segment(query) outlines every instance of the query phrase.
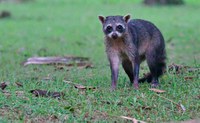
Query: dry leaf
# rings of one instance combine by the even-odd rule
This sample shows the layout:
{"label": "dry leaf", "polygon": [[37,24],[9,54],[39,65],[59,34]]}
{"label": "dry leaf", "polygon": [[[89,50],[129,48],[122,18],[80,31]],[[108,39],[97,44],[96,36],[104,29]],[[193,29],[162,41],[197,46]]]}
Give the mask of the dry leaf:
{"label": "dry leaf", "polygon": [[48,75],[42,78],[42,80],[47,81],[53,81],[54,79],[49,73]]}
{"label": "dry leaf", "polygon": [[185,82],[186,81],[192,80],[196,77],[190,76],[186,76],[188,77],[184,77]]}
{"label": "dry leaf", "polygon": [[7,91],[3,90],[2,92],[6,97],[10,97],[11,95],[11,93]]}
{"label": "dry leaf", "polygon": [[55,65],[55,70],[65,70],[66,68],[66,71],[69,71],[69,67],[68,69],[65,65]]}
{"label": "dry leaf", "polygon": [[15,82],[15,84],[19,87],[23,87],[23,85],[19,82]]}
{"label": "dry leaf", "polygon": [[74,85],[75,88],[80,89],[86,89],[86,87],[82,85]]}
{"label": "dry leaf", "polygon": [[90,86],[84,86],[79,84],[73,83],[70,81],[62,80],[65,82],[72,85],[76,88],[82,90],[95,90],[97,88]]}
{"label": "dry leaf", "polygon": [[104,104],[106,104],[111,105],[109,104],[114,105],[115,104],[119,106],[123,105],[123,102],[121,101],[114,102],[105,100],[100,101]]}
{"label": "dry leaf", "polygon": [[16,91],[15,94],[16,92],[16,96],[21,97],[25,96],[24,95],[24,91]]}
{"label": "dry leaf", "polygon": [[51,115],[49,118],[52,120],[58,120],[58,117],[55,115]]}
{"label": "dry leaf", "polygon": [[44,90],[34,89],[36,90],[33,90],[29,91],[37,97],[39,96],[46,97],[61,98],[59,97],[64,96],[64,93],[60,92],[51,92]]}
{"label": "dry leaf", "polygon": [[142,106],[142,109],[145,110],[151,110],[152,108],[148,106]]}
{"label": "dry leaf", "polygon": [[185,112],[186,110],[186,108],[181,104],[176,104],[177,109],[181,112],[181,111]]}
{"label": "dry leaf", "polygon": [[180,65],[172,63],[172,64],[168,66],[168,71],[175,71],[177,75],[178,74],[181,74],[185,72],[198,72],[196,71],[200,70],[200,68],[197,68],[188,66]]}
{"label": "dry leaf", "polygon": [[7,86],[6,82],[2,82],[0,85],[0,87],[3,91]]}
{"label": "dry leaf", "polygon": [[75,88],[85,90],[95,90],[97,88],[89,86],[78,85],[74,85]]}
{"label": "dry leaf", "polygon": [[154,88],[152,88],[148,89],[157,93],[162,93],[167,92],[165,90],[161,90]]}
{"label": "dry leaf", "polygon": [[184,111],[186,111],[186,109],[184,105],[180,104],[181,109]]}
{"label": "dry leaf", "polygon": [[187,67],[188,69],[188,66],[179,65],[172,63],[172,64],[168,66],[168,70],[171,71],[175,71],[177,75],[178,74],[179,74],[183,72],[183,70],[184,72]]}

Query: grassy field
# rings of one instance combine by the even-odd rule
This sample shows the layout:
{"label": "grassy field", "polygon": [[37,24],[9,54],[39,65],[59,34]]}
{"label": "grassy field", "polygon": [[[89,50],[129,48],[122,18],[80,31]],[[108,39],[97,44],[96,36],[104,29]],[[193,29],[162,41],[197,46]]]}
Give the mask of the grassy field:
{"label": "grassy field", "polygon": [[[16,3],[0,3],[0,11],[4,10],[11,11],[11,18],[0,19],[0,82],[5,82],[9,84],[4,91],[0,92],[0,122],[31,122],[29,121],[38,122],[48,121],[57,122],[96,122],[127,122],[118,116],[126,116],[131,117],[148,122],[158,122],[181,121],[200,118],[200,70],[189,72],[186,70],[181,74],[175,74],[168,72],[160,79],[161,83],[160,89],[165,90],[165,93],[159,94],[149,90],[150,86],[148,83],[141,83],[138,92],[129,86],[128,78],[121,67],[120,72],[118,86],[116,91],[110,93],[110,72],[107,59],[104,50],[102,27],[97,17],[99,15],[124,15],[128,13],[132,15],[132,18],[139,18],[148,20],[154,23],[159,27],[165,38],[168,57],[167,64],[169,65],[173,63],[192,67],[192,69],[200,66],[200,39],[199,35],[200,29],[200,18],[199,14],[200,10],[200,2],[193,0],[187,0],[185,5],[181,6],[158,6],[148,7],[141,4],[139,0],[135,2],[131,2],[132,0],[126,2],[114,0],[101,0],[103,1],[81,0],[35,0],[34,2]],[[24,67],[20,64],[31,56],[64,56],[69,55],[89,57],[94,65],[94,69],[82,69],[74,68],[69,70],[65,68],[61,70],[57,70],[54,66],[44,65],[32,65]],[[62,92],[65,94],[60,100],[52,98],[40,97],[36,97],[28,91],[38,89]],[[81,91],[66,83],[62,80],[66,80],[86,86],[96,87],[96,90],[89,90]],[[142,64],[141,74],[148,72],[148,68]],[[175,103],[181,103],[186,109],[186,111],[182,111]],[[16,86],[16,82],[22,83],[23,87]],[[192,79],[185,79],[188,77]]]}

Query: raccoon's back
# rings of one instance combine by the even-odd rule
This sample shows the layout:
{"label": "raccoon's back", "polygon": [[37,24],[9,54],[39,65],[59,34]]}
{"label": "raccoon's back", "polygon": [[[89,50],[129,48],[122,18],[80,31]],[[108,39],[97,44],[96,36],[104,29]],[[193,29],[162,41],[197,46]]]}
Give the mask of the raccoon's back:
{"label": "raccoon's back", "polygon": [[128,27],[130,32],[133,36],[135,39],[136,40],[140,41],[141,40],[148,40],[152,39],[153,36],[155,36],[159,38],[164,41],[163,37],[159,29],[152,23],[148,21],[140,19],[133,19],[128,22]]}
{"label": "raccoon's back", "polygon": [[145,32],[145,31],[149,33],[151,35],[153,35],[153,33],[158,32],[160,33],[159,29],[155,26],[152,22],[140,19],[133,19],[128,22],[128,27],[131,28],[135,28],[137,32],[141,32],[141,31]]}
{"label": "raccoon's back", "polygon": [[148,21],[139,19],[135,19],[130,21],[129,20],[128,26],[129,34],[131,34],[132,40],[135,45],[138,49],[139,54],[140,56],[145,55],[146,52],[148,52],[148,49],[154,49],[155,51],[164,52],[165,48],[164,38],[163,37],[161,33],[157,27],[152,23]]}

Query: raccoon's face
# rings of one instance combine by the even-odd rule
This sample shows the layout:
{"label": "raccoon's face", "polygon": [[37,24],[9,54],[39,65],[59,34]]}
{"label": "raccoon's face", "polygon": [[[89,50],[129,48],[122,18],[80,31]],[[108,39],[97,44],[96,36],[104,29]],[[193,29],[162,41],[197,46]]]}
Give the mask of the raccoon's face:
{"label": "raccoon's face", "polygon": [[130,15],[126,15],[128,16],[106,16],[108,17],[99,16],[99,20],[102,22],[103,26],[103,31],[105,35],[106,36],[114,40],[115,40],[123,36],[127,30],[127,23],[130,18]]}

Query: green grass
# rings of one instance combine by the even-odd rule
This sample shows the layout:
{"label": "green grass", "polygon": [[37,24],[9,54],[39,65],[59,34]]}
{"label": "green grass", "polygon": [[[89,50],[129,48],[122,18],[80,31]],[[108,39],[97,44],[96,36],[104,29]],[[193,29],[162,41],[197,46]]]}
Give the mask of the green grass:
{"label": "green grass", "polygon": [[[160,95],[173,101],[184,105],[186,109],[185,113],[181,111],[173,103],[157,96],[155,92],[149,91],[149,83],[140,84],[140,89],[137,91],[133,89],[129,85],[128,79],[121,67],[120,72],[118,86],[116,91],[110,93],[110,72],[107,59],[104,50],[102,27],[97,17],[99,15],[123,15],[129,13],[135,18],[141,18],[151,21],[156,24],[163,33],[165,38],[168,57],[168,64],[173,63],[187,65],[193,67],[200,67],[200,40],[199,36],[200,28],[199,22],[200,2],[193,0],[187,0],[186,5],[180,6],[158,6],[148,7],[141,4],[139,0],[135,2],[127,1],[127,2],[111,0],[94,1],[90,0],[83,1],[81,0],[54,0],[50,1],[46,0],[37,0],[34,2],[21,3],[16,4],[10,3],[0,3],[0,10],[9,10],[12,14],[11,18],[4,19],[0,19],[0,82],[9,82],[8,86],[5,90],[12,94],[8,97],[4,93],[0,93],[0,122],[6,122],[10,121],[19,122],[28,121],[32,120],[36,122],[39,120],[48,121],[50,116],[56,116],[58,121],[75,122],[85,122],[89,121],[108,122],[125,122],[125,120],[117,117],[122,115],[131,117],[148,122],[155,122],[178,121],[200,118],[200,101],[199,97],[200,93],[200,80],[199,71],[191,73],[175,74],[167,73],[160,79],[161,83],[160,89],[167,91]],[[43,65],[32,65],[25,67],[21,66],[21,62],[32,56],[63,56],[70,55],[90,57],[95,67],[94,69],[73,69],[69,71],[65,70],[55,70],[55,67]],[[35,97],[28,91],[33,89],[45,89],[51,91],[61,91],[65,93],[63,99],[59,100],[51,98]],[[93,86],[98,88],[94,91],[90,90],[83,92],[76,89],[72,86],[63,82],[63,80],[67,80],[87,86]],[[194,76],[194,80],[184,81],[184,76]],[[22,82],[23,88],[16,87],[15,82]],[[141,71],[141,75],[147,72],[147,67],[143,64],[144,67]],[[48,75],[54,79],[47,81],[42,79]],[[23,96],[17,96],[15,91],[24,93]]]}

